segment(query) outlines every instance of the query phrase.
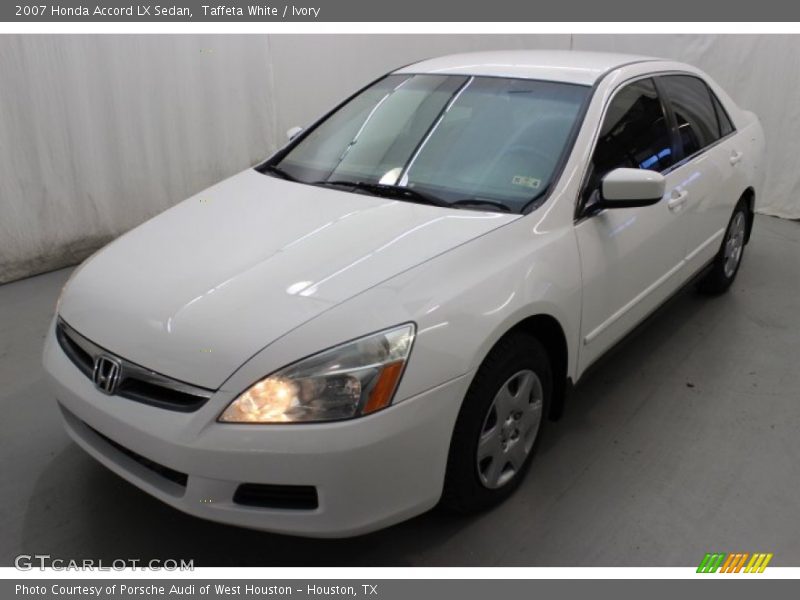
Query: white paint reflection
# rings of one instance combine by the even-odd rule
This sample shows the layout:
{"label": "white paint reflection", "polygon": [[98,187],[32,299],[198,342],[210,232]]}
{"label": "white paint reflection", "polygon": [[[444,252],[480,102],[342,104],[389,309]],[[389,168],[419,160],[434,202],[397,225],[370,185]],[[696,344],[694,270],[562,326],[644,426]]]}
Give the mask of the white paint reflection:
{"label": "white paint reflection", "polygon": [[497,313],[501,311],[509,305],[512,301],[516,294],[513,290],[509,297],[502,303],[497,307],[488,311],[483,313],[483,315],[488,316]]}

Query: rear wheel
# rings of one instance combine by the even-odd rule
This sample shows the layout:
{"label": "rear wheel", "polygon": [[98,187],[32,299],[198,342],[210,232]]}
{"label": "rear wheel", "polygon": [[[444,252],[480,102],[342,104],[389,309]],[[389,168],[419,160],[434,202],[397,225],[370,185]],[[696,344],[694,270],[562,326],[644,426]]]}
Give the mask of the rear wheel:
{"label": "rear wheel", "polygon": [[722,244],[709,272],[698,284],[698,288],[703,292],[710,294],[720,294],[727,290],[733,282],[739,270],[744,251],[748,217],[748,207],[743,198],[738,204],[729,222]]}
{"label": "rear wheel", "polygon": [[512,332],[500,341],[487,357],[477,373],[468,391],[458,417],[452,439],[442,500],[442,506],[464,513],[473,512],[497,504],[513,492],[527,471],[541,428],[552,393],[552,377],[550,363],[546,350],[536,338],[524,332]]}

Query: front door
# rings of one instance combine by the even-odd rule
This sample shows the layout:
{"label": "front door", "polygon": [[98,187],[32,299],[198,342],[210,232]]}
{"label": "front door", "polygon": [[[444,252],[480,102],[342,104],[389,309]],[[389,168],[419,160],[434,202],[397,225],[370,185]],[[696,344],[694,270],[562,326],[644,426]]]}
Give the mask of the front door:
{"label": "front door", "polygon": [[658,203],[649,207],[610,209],[580,215],[575,229],[580,253],[583,284],[581,336],[578,361],[581,372],[667,298],[682,282],[686,240],[685,215],[685,199],[693,192],[694,182],[685,178],[683,173],[669,172],[675,160],[675,137],[663,103],[651,78],[644,78],[625,85],[616,92],[608,104],[581,195],[581,204],[591,206],[599,193],[600,181],[605,174],[618,167],[640,168],[663,172],[667,181],[665,197]]}

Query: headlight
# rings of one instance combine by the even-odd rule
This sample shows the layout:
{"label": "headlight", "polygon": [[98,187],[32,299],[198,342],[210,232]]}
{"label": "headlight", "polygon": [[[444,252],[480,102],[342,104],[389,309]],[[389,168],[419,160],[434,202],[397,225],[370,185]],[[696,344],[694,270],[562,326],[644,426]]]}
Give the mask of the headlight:
{"label": "headlight", "polygon": [[348,419],[372,413],[389,405],[399,382],[412,346],[415,331],[414,324],[407,324],[352,341],[304,359],[280,370],[253,385],[234,400],[219,417],[220,422],[254,423],[273,423],[326,421]]}

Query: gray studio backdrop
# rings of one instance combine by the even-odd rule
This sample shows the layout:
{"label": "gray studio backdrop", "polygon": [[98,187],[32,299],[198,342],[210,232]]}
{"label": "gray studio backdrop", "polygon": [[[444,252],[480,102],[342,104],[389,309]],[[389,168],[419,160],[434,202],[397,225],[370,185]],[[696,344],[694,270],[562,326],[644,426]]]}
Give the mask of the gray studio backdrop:
{"label": "gray studio backdrop", "polygon": [[800,218],[800,170],[796,165],[800,150],[800,36],[611,35],[264,35],[86,36],[0,35],[0,283],[76,263],[102,244],[200,190],[259,161],[284,142],[284,132],[293,125],[305,125],[349,93],[389,69],[433,55],[483,49],[547,48],[625,51],[681,59],[708,71],[742,106],[757,111],[765,126],[769,147],[767,187],[758,199],[758,211],[788,218]]}

